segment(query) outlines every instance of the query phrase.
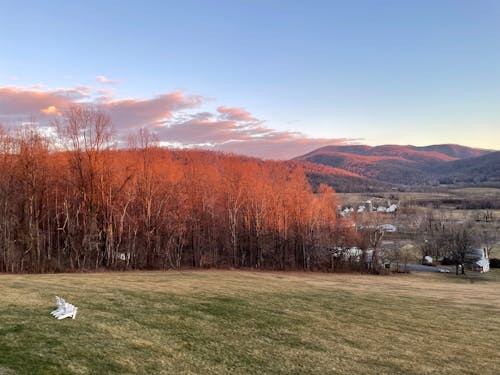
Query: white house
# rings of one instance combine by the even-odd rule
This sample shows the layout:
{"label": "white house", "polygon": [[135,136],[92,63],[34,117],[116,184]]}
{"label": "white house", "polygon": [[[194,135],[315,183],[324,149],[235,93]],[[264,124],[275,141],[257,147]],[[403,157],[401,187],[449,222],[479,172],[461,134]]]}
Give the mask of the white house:
{"label": "white house", "polygon": [[483,248],[476,248],[472,249],[468,249],[465,258],[465,262],[468,267],[474,271],[483,272],[488,272],[490,268],[489,258],[487,250]]}
{"label": "white house", "polygon": [[389,206],[386,210],[386,212],[391,213],[393,213],[397,211],[398,207],[396,204],[393,204]]}
{"label": "white house", "polygon": [[377,227],[378,230],[382,232],[396,232],[396,227],[394,225],[390,224],[382,224]]}

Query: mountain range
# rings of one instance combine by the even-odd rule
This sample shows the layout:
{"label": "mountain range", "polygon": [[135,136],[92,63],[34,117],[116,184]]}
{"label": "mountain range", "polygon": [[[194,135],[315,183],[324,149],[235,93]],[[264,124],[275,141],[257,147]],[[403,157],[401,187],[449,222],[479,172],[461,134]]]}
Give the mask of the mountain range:
{"label": "mountain range", "polygon": [[[357,190],[366,190],[371,186],[375,189],[385,188],[389,185],[483,184],[500,183],[500,151],[487,150],[451,144],[443,144],[419,147],[408,145],[407,146],[393,145],[372,146],[360,145],[326,146],[292,159],[296,162],[306,162],[305,170],[313,186],[322,183],[327,183],[343,191],[344,186],[335,186],[341,184],[357,185]],[[329,170],[314,169],[310,166],[315,164],[333,168]]]}

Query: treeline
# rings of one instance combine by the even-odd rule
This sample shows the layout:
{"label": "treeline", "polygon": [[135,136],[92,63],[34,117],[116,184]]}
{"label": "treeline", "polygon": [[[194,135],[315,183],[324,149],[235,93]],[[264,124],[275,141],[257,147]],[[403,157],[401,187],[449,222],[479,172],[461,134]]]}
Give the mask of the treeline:
{"label": "treeline", "polygon": [[420,199],[414,202],[414,204],[423,207],[431,207],[435,208],[448,207],[452,207],[458,210],[496,210],[500,209],[500,199],[494,197],[490,198],[464,197],[458,197],[456,198],[426,199]]}
{"label": "treeline", "polygon": [[355,230],[348,220],[337,218],[336,208],[339,203],[334,191],[323,184],[314,195],[302,169],[289,167],[286,163],[260,160],[201,151],[173,151],[158,147],[152,135],[143,130],[131,138],[127,149],[115,149],[109,116],[97,109],[83,106],[74,106],[53,124],[58,135],[48,138],[33,128],[0,133],[0,272],[58,272],[109,269],[165,269],[187,267],[238,267],[268,269],[335,269],[341,260],[333,255],[340,248],[347,248],[357,241]]}

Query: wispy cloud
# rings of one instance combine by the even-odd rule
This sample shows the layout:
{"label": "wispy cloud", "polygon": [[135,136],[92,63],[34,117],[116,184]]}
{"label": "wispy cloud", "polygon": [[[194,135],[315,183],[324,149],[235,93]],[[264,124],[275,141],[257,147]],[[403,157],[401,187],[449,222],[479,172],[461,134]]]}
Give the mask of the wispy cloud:
{"label": "wispy cloud", "polygon": [[181,92],[175,92],[162,94],[150,99],[131,99],[115,100],[103,103],[103,107],[109,111],[116,125],[122,128],[128,129],[142,126],[155,125],[162,121],[171,117],[176,112],[181,110],[197,108],[202,104],[203,98],[198,95],[186,95]]}
{"label": "wispy cloud", "polygon": [[110,79],[103,75],[99,75],[95,77],[97,78],[96,79],[99,83],[104,84],[115,84],[118,82],[115,80]]}
{"label": "wispy cloud", "polygon": [[235,108],[224,106],[218,106],[217,110],[223,119],[234,121],[254,122],[258,121],[257,119],[253,118],[249,112],[241,108]]}
{"label": "wispy cloud", "polygon": [[47,125],[52,117],[61,115],[70,105],[82,103],[96,104],[111,115],[117,136],[122,140],[142,127],[146,127],[156,134],[161,142],[182,147],[196,147],[274,159],[285,159],[305,153],[321,146],[351,142],[351,139],[313,138],[299,132],[289,131],[280,131],[264,125],[264,121],[257,118],[245,109],[221,105],[210,111],[199,112],[201,105],[207,105],[211,100],[203,96],[183,93],[179,91],[164,93],[151,98],[138,98],[118,99],[114,98],[113,90],[102,89],[81,85],[71,88],[43,89],[16,87],[0,87],[0,121],[23,121],[30,117],[36,117],[41,126]]}
{"label": "wispy cloud", "polygon": [[252,117],[252,122],[227,120],[213,115],[197,115],[187,120],[172,119],[163,125],[156,126],[154,130],[161,139],[169,140],[173,145],[186,144],[192,146],[200,145],[201,148],[214,149],[227,152],[271,159],[288,159],[303,154],[320,147],[354,142],[355,140],[349,139],[317,138],[309,137],[300,132],[280,131],[259,125],[261,123]]}
{"label": "wispy cloud", "polygon": [[55,114],[55,110],[48,110],[53,107],[59,110],[63,110],[73,104],[85,103],[98,105],[110,113],[116,126],[120,128],[129,128],[153,125],[170,117],[173,112],[198,107],[204,99],[198,95],[186,95],[180,92],[165,93],[149,99],[114,99],[111,91],[99,89],[87,86],[80,85],[73,88],[62,88],[46,90],[11,86],[7,87],[0,87],[0,119],[21,119],[27,116],[48,115]]}

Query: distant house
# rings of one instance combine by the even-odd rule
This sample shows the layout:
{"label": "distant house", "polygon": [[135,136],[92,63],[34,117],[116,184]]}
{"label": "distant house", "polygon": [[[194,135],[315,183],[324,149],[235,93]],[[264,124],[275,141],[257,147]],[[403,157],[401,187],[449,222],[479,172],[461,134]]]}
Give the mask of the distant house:
{"label": "distant house", "polygon": [[[351,259],[353,259],[360,262],[363,256],[363,250],[357,247],[353,247],[349,249],[348,249],[346,253],[347,256]],[[365,256],[364,260],[366,264],[371,264],[373,255],[373,249],[368,249],[364,251]]]}
{"label": "distant house", "polygon": [[118,260],[125,261],[130,260],[130,254],[129,252],[123,253],[125,252],[116,252],[116,257]]}
{"label": "distant house", "polygon": [[354,213],[354,209],[351,207],[347,207],[343,209],[340,213],[341,216],[346,217],[344,216],[349,216],[353,211]]}
{"label": "distant house", "polygon": [[391,213],[393,213],[397,211],[398,207],[396,204],[393,204],[389,206],[386,210],[386,212]]}
{"label": "distant house", "polygon": [[368,211],[371,212],[373,211],[373,205],[371,200],[367,200],[366,202],[366,206]]}
{"label": "distant house", "polygon": [[422,262],[423,265],[433,265],[433,258],[430,256],[427,255],[423,257]]}
{"label": "distant house", "polygon": [[390,224],[383,224],[381,225],[380,225],[376,228],[381,232],[396,232],[396,227],[394,225]]}
{"label": "distant house", "polygon": [[346,253],[349,257],[355,258],[359,258],[361,256],[362,252],[362,251],[360,248],[356,247],[351,247],[353,248],[349,248]]}
{"label": "distant house", "polygon": [[473,271],[482,272],[488,272],[490,268],[489,258],[487,250],[483,248],[474,248],[468,250],[465,257],[465,263],[466,267]]}

